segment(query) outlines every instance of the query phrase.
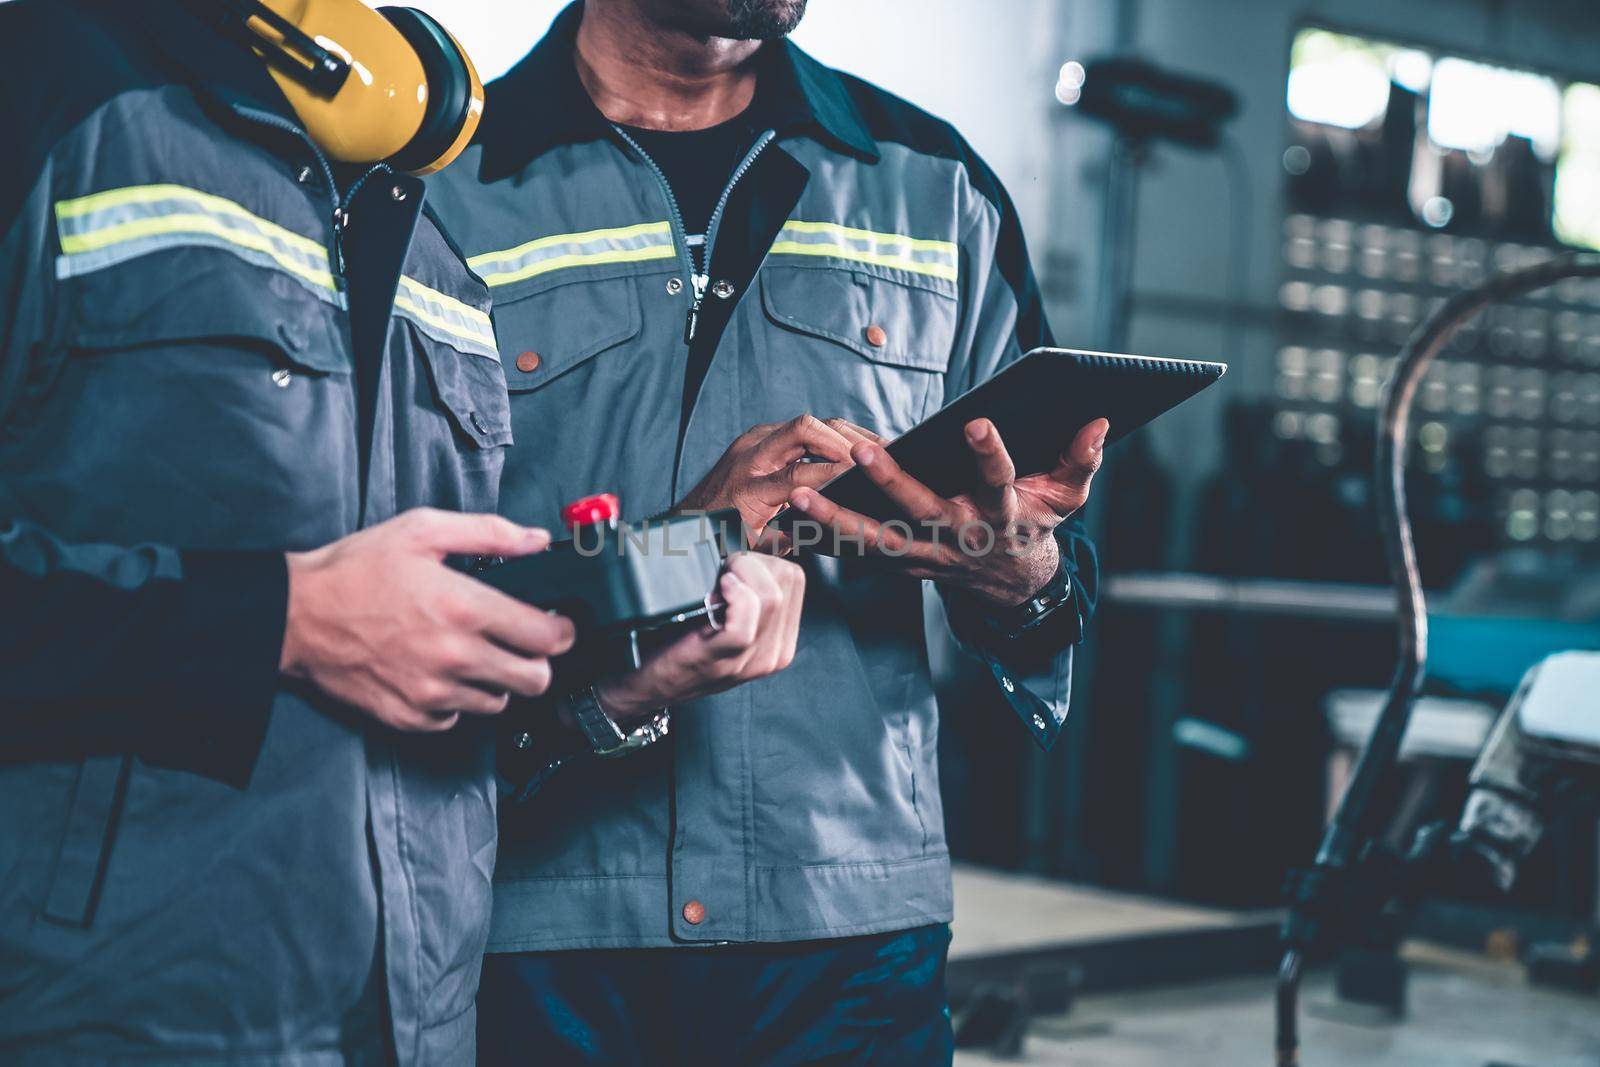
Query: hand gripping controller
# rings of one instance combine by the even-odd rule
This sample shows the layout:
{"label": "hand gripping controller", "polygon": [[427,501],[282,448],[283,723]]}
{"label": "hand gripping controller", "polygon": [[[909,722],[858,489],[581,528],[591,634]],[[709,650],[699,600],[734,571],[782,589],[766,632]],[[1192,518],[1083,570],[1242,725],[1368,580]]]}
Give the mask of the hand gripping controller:
{"label": "hand gripping controller", "polygon": [[562,509],[562,519],[574,536],[530,557],[483,560],[472,570],[477,578],[520,600],[565,615],[573,621],[578,635],[572,651],[556,659],[551,694],[560,695],[593,684],[598,678],[638,667],[644,649],[667,642],[695,625],[720,625],[723,606],[716,596],[717,579],[728,554],[745,546],[742,526],[736,509],[655,518],[633,525],[621,522],[618,497],[608,493],[577,499]]}

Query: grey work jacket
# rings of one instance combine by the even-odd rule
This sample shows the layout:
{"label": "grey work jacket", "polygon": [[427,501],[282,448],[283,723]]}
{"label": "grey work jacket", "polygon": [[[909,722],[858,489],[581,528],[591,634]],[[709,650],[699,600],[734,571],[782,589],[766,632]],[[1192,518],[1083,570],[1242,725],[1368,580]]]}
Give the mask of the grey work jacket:
{"label": "grey work jacket", "polygon": [[[808,412],[896,435],[1048,337],[1014,215],[997,181],[950,128],[873,87],[827,70],[784,42],[768,47],[755,127],[773,133],[731,194],[712,250],[711,275],[734,292],[707,296],[699,330],[722,331],[679,446],[692,274],[679,219],[651,165],[599,117],[572,69],[573,7],[520,67],[492,86],[480,145],[432,185],[441,216],[491,290],[517,439],[502,482],[502,511],[518,521],[553,523],[563,502],[592,491],[616,491],[630,521],[669,510],[746,428]],[[870,561],[806,557],[809,581],[797,656],[786,672],[674,710],[671,743],[641,756],[562,770],[531,802],[533,819],[505,822],[490,951],[627,947],[816,939],[902,929],[951,918],[951,884],[936,769],[937,715],[923,625],[923,583],[892,576]],[[1067,711],[1073,629],[1042,651],[985,659],[1031,736],[1048,744]],[[1082,609],[1093,586],[1093,559],[1074,523],[1061,537]]]}
{"label": "grey work jacket", "polygon": [[[471,1064],[473,1005],[488,922],[496,833],[489,745],[479,733],[403,737],[276,675],[287,595],[282,553],[320,546],[414,506],[493,511],[510,424],[484,289],[422,210],[423,183],[378,170],[347,203],[350,225],[338,255],[330,177],[256,61],[167,0],[136,5],[24,1],[0,7],[0,128],[13,151],[0,203],[0,642],[0,1063]],[[357,350],[372,352],[376,378],[367,462],[358,460]],[[144,32],[170,40],[192,65],[180,76]],[[368,346],[352,345],[352,308],[369,315]]]}

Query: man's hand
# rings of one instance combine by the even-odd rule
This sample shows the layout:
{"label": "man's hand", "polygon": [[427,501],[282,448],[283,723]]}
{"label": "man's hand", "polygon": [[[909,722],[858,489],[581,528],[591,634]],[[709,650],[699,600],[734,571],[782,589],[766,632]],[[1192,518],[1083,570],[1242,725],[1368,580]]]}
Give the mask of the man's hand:
{"label": "man's hand", "polygon": [[544,550],[551,540],[547,531],[525,528],[497,516],[418,509],[310,552],[289,554],[289,604],[280,671],[301,678],[391,727],[406,731],[444,731],[455,724],[460,714],[494,714],[506,708],[510,694],[537,696],[549,686],[550,658],[571,648],[574,632],[569,620],[527,605],[445,565],[447,555],[521,556]]}
{"label": "man's hand", "polygon": [[850,448],[861,439],[860,432],[841,419],[822,421],[810,415],[800,415],[786,422],[756,425],[737,438],[706,477],[678,504],[677,511],[709,511],[729,507],[737,508],[753,545],[761,542],[761,534],[774,515],[787,504],[794,489],[821,485],[851,465]]}
{"label": "man's hand", "polygon": [[597,695],[605,712],[619,723],[644,716],[668,705],[696,699],[784,669],[794,658],[805,585],[804,572],[793,563],[768,556],[741,553],[731,557],[718,585],[726,607],[722,629],[714,630],[708,626],[684,636],[651,654],[638,669],[595,686]]}
{"label": "man's hand", "polygon": [[1083,426],[1051,472],[1020,479],[994,425],[985,418],[967,424],[966,439],[977,460],[983,483],[982,490],[945,500],[905,473],[878,442],[861,442],[852,449],[853,461],[906,513],[908,523],[881,523],[837,506],[809,488],[796,489],[789,500],[798,511],[828,529],[830,537],[896,561],[907,575],[939,581],[997,606],[1011,606],[1026,600],[1047,583],[1059,564],[1059,550],[1051,531],[1087,501],[1093,476],[1100,466],[1109,423],[1102,418]]}

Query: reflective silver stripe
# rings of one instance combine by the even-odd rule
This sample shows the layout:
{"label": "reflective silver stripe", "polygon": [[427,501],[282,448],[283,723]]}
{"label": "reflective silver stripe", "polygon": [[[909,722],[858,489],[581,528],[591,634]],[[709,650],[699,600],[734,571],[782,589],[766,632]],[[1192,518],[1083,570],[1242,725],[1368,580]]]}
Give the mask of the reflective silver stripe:
{"label": "reflective silver stripe", "polygon": [[184,186],[163,184],[123,187],[56,203],[55,212],[62,253],[56,260],[57,278],[75,277],[162,250],[181,247],[205,247],[225,251],[251,263],[286,274],[328,302],[343,306],[343,297],[334,280],[326,248],[313,239],[297,234],[254,214],[231,200]]}
{"label": "reflective silver stripe", "polygon": [[[163,184],[119,188],[56,203],[55,212],[62,253],[55,262],[58,279],[79,276],[168,248],[199,247],[222,250],[251,263],[290,276],[324,301],[342,308],[347,304],[332,275],[329,254],[324,246],[256,215],[231,200],[179,185]],[[499,360],[489,314],[407,277],[401,277],[393,312],[415,324],[424,334],[460,350]]]}
{"label": "reflective silver stripe", "polygon": [[491,287],[501,286],[560,269],[616,263],[676,258],[670,222],[664,221],[543,237],[509,249],[481,254],[470,258],[467,264]]}
{"label": "reflective silver stripe", "polygon": [[914,238],[904,235],[864,230],[833,223],[789,220],[780,231],[768,254],[829,257],[892,268],[954,281],[958,279],[958,248],[954,242]]}
{"label": "reflective silver stripe", "polygon": [[394,313],[412,322],[424,334],[459,350],[497,360],[499,356],[492,324],[488,314],[443,293],[428,287],[408,276],[402,276],[395,298]]}
{"label": "reflective silver stripe", "polygon": [[59,256],[56,262],[56,276],[62,280],[95,272],[141,256],[172,248],[194,247],[213,248],[265,269],[276,271],[297,282],[319,299],[337,308],[346,309],[347,301],[344,292],[310,283],[296,273],[284,271],[276,258],[209,235],[175,234],[128,240],[99,251]]}

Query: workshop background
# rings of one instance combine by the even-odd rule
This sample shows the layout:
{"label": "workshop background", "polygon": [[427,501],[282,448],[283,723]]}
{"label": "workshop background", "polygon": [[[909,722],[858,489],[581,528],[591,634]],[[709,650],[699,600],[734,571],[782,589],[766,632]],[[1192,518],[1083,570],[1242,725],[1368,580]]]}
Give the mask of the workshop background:
{"label": "workshop background", "polygon": [[[1040,755],[948,651],[943,656],[943,790],[960,871],[952,986],[964,1043],[1051,1063],[1265,1063],[1278,902],[1286,870],[1309,861],[1394,667],[1393,605],[1371,500],[1376,413],[1391,360],[1414,325],[1449,294],[1497,269],[1600,243],[1600,5],[1579,0],[814,0],[795,40],[825,61],[870,79],[953,122],[998,172],[1017,202],[1060,344],[1227,361],[1224,381],[1113,451],[1088,513],[1106,567],[1102,610],[1077,665],[1073,709],[1063,743]],[[1600,646],[1600,283],[1571,283],[1491,311],[1462,334],[1427,377],[1413,422],[1412,505],[1433,620],[1431,673],[1397,778],[1383,797],[1399,845],[1420,825],[1459,813],[1471,760],[1524,670],[1549,650]],[[1415,917],[1409,1008],[1395,968],[1338,966],[1313,981],[1306,1063],[1600,1063],[1600,1011],[1594,1011],[1597,833],[1591,813],[1557,823],[1509,900],[1434,898]],[[563,5],[553,0],[437,0],[423,4],[461,38],[490,78],[519,59]],[[1154,131],[1106,121],[1094,79],[1123,77],[1204,105]],[[1210,83],[1165,85],[1158,71]],[[1111,56],[1150,65],[1119,72]]]}

